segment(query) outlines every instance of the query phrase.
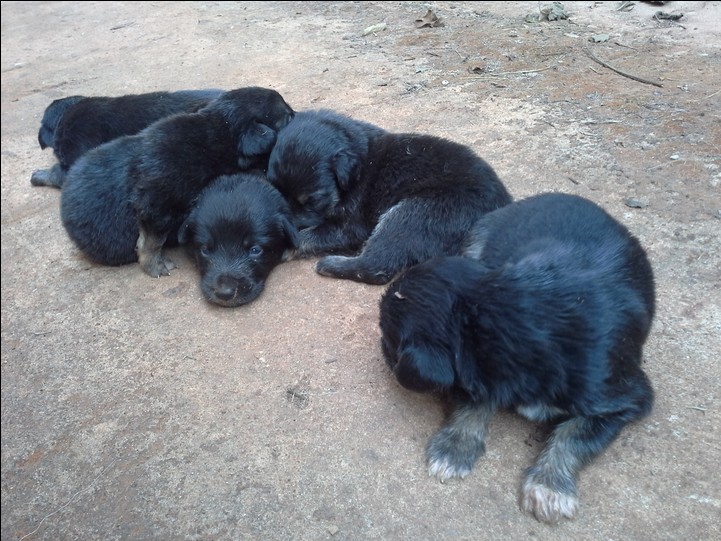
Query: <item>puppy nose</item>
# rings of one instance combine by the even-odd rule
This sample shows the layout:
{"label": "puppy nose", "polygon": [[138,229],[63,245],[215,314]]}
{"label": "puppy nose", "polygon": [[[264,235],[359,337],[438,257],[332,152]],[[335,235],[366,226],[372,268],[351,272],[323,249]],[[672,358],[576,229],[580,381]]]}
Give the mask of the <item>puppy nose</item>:
{"label": "puppy nose", "polygon": [[223,301],[228,301],[234,298],[237,293],[246,293],[251,289],[252,285],[248,280],[240,280],[225,278],[221,278],[217,283],[213,289],[213,292],[216,298]]}
{"label": "puppy nose", "polygon": [[222,286],[218,286],[214,288],[213,292],[215,297],[220,300],[224,301],[228,301],[232,299],[235,295],[235,288],[227,285]]}

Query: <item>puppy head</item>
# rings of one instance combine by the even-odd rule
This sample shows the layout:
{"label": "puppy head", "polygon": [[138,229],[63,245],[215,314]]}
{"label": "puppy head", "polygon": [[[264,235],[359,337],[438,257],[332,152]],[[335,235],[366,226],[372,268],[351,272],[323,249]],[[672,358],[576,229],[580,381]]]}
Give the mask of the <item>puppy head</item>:
{"label": "puppy head", "polygon": [[290,211],[283,197],[260,175],[245,173],[220,177],[212,182],[201,194],[197,205],[191,212],[179,232],[179,242],[190,246],[201,274],[201,289],[207,301],[226,307],[235,307],[251,302],[261,294],[270,273],[281,261],[284,251],[297,247],[298,240],[297,231],[290,221]]}
{"label": "puppy head", "polygon": [[238,167],[246,170],[255,167],[265,167],[268,156],[276,141],[278,132],[286,126],[296,114],[277,91],[260,87],[246,87],[225,92],[201,111],[221,113],[237,141]]}
{"label": "puppy head", "polygon": [[268,167],[268,179],[283,194],[290,205],[297,228],[312,227],[341,214],[346,193],[359,182],[362,172],[362,163],[368,152],[368,135],[365,124],[327,111],[299,112],[289,125],[281,131],[270,156]]}
{"label": "puppy head", "polygon": [[432,272],[424,272],[423,268],[411,268],[388,287],[380,302],[380,314],[381,344],[385,360],[402,386],[418,392],[449,391],[456,383],[455,359],[458,355],[459,330],[454,317],[455,302],[452,295],[434,276]]}
{"label": "puppy head", "polygon": [[479,335],[475,319],[482,310],[483,299],[474,294],[480,281],[490,272],[483,264],[465,257],[453,256],[435,258],[409,268],[389,286],[380,301],[380,314],[381,346],[387,363],[396,376],[400,384],[409,389],[421,392],[436,391],[460,391],[475,401],[487,398],[488,390],[480,372],[479,355],[483,337]]}
{"label": "puppy head", "polygon": [[54,138],[57,127],[61,120],[64,113],[72,106],[84,99],[84,96],[72,96],[55,100],[45,109],[38,135],[39,144],[41,149],[50,148],[54,148]]}

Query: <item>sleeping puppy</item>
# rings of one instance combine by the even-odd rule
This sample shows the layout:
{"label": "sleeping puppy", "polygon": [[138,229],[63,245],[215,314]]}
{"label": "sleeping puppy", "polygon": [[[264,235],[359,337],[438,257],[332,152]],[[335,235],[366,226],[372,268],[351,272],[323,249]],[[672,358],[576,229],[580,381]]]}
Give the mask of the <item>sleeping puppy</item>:
{"label": "sleeping puppy", "polygon": [[85,96],[77,95],[54,100],[51,104],[47,106],[44,112],[38,134],[38,140],[41,150],[48,148],[53,148],[55,144],[55,133],[62,118],[70,108],[82,100],[89,99]]}
{"label": "sleeping puppy", "polygon": [[290,220],[290,210],[286,201],[274,187],[260,174],[242,173],[234,175],[223,176],[211,182],[203,191],[196,206],[191,212],[180,231],[179,238],[180,243],[189,245],[201,274],[201,289],[207,301],[226,307],[235,307],[251,302],[261,294],[270,273],[282,260],[283,253],[297,245],[297,230]]}
{"label": "sleeping puppy", "polygon": [[173,114],[195,112],[222,94],[223,90],[209,89],[168,92],[160,92],[114,97],[95,97],[73,96],[55,100],[45,109],[38,135],[38,139],[41,149],[52,148],[58,161],[51,169],[34,171],[31,177],[31,183],[36,186],[47,186],[62,187],[66,173],[72,164],[87,151],[120,136],[136,134],[155,121]]}
{"label": "sleeping puppy", "polygon": [[136,246],[139,230],[134,210],[130,201],[129,167],[131,160],[141,148],[142,134],[131,136],[123,136],[101,145],[87,152],[69,169],[60,193],[60,217],[67,234],[84,255],[94,262],[104,265],[115,266],[137,262]]}
{"label": "sleeping puppy", "polygon": [[552,422],[554,428],[546,446],[524,478],[520,507],[541,521],[552,523],[575,516],[578,504],[576,486],[579,470],[608,446],[626,425],[650,413],[654,392],[642,368],[642,351],[656,310],[654,276],[644,249],[627,229],[590,201],[573,195],[543,194],[516,202],[486,215],[474,227],[464,256],[438,258],[411,268],[390,285],[380,302],[381,345],[385,358],[401,385],[415,391],[448,393],[455,407],[446,425],[429,442],[426,452],[430,473],[443,480],[467,475],[485,450],[486,428],[495,409],[511,407],[532,420]]}
{"label": "sleeping puppy", "polygon": [[[203,187],[217,176],[265,165],[277,129],[289,121],[292,111],[276,91],[254,87],[229,91],[198,112],[175,115],[158,121],[136,135],[120,137],[87,152],[69,169],[61,194],[61,220],[70,238],[93,261],[106,265],[121,265],[139,261],[137,247],[140,234],[139,217],[163,234],[162,242],[158,241],[157,252],[164,244],[175,245],[179,228],[191,210]],[[168,274],[169,262],[162,266],[142,268],[151,275]]]}
{"label": "sleeping puppy", "polygon": [[139,262],[144,272],[154,277],[168,274],[175,264],[161,252],[168,238],[183,222],[201,191],[213,178],[245,170],[266,169],[269,155],[279,131],[287,125],[295,113],[277,91],[259,87],[248,87],[227,92],[196,113],[175,115],[158,121],[143,131],[139,150],[133,157],[129,166],[130,198],[139,226],[139,235],[136,247]]}
{"label": "sleeping puppy", "polygon": [[286,254],[287,258],[322,255],[315,268],[322,275],[374,284],[386,284],[403,269],[434,256],[458,254],[465,234],[474,222],[484,213],[510,203],[511,197],[491,167],[467,147],[438,137],[418,134],[394,134],[327,110],[300,112],[280,134],[269,161],[268,178],[290,202],[300,234],[300,244],[295,252]]}

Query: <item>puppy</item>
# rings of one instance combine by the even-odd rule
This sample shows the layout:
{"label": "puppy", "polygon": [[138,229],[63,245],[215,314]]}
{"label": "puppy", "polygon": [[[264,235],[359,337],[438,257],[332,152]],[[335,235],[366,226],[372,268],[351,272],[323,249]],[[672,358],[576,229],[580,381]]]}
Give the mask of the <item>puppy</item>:
{"label": "puppy", "polygon": [[242,173],[234,175],[223,176],[213,181],[202,191],[198,202],[180,229],[179,242],[188,245],[196,261],[201,274],[201,290],[207,301],[226,307],[235,307],[251,302],[261,294],[270,273],[282,260],[283,253],[297,245],[297,231],[291,220],[289,205],[276,189],[260,174]]}
{"label": "puppy", "polygon": [[293,111],[276,91],[257,87],[248,87],[227,92],[196,113],[184,113],[161,119],[136,135],[120,137],[87,152],[69,169],[61,194],[61,219],[70,238],[93,261],[107,265],[119,265],[140,261],[144,271],[153,276],[167,274],[174,264],[160,254],[163,246],[176,244],[179,228],[190,212],[202,189],[215,177],[265,166],[278,130],[292,118]]}
{"label": "puppy", "polygon": [[467,147],[438,137],[419,134],[393,134],[371,125],[326,110],[299,112],[280,134],[269,160],[268,178],[288,200],[300,231],[300,244],[295,252],[286,254],[287,258],[322,255],[315,270],[322,275],[374,284],[386,284],[403,269],[434,256],[459,254],[466,231],[481,215],[511,202],[511,197],[491,167]]}
{"label": "puppy", "polygon": [[62,118],[66,111],[79,102],[88,98],[86,96],[76,95],[54,100],[51,104],[47,106],[44,112],[38,134],[38,140],[41,150],[49,147],[53,148],[55,144],[55,133]]}
{"label": "puppy", "polygon": [[45,109],[38,135],[40,149],[52,148],[58,163],[46,170],[36,170],[31,177],[31,185],[62,187],[66,173],[72,164],[87,151],[120,136],[136,134],[155,121],[173,114],[195,112],[222,94],[223,90],[210,89],[169,92],[160,92],[114,97],[95,97],[73,96],[55,100]]}
{"label": "puppy", "polygon": [[103,265],[116,266],[137,262],[136,246],[139,230],[134,210],[130,201],[129,167],[131,159],[141,148],[142,135],[120,137],[88,151],[69,169],[60,193],[60,215],[62,224],[71,240],[92,261]]}
{"label": "puppy", "polygon": [[289,123],[295,113],[277,91],[259,87],[248,87],[227,92],[196,113],[177,115],[160,120],[143,131],[140,151],[132,158],[129,170],[131,201],[139,226],[139,236],[136,248],[141,268],[152,277],[167,275],[176,265],[162,253],[162,247],[175,228],[180,226],[201,191],[211,180],[220,176],[253,169],[265,170],[279,131]]}
{"label": "puppy", "polygon": [[406,271],[385,291],[380,304],[381,345],[386,361],[402,386],[415,391],[448,393],[455,407],[446,425],[429,442],[426,451],[430,474],[443,479],[466,476],[485,450],[486,428],[495,409],[511,407],[532,420],[552,422],[554,427],[547,444],[525,477],[521,493],[521,509],[548,524],[576,516],[578,503],[576,486],[579,470],[608,446],[625,426],[649,414],[655,393],[641,366],[643,349],[655,312],[655,289],[652,269],[644,249],[628,230],[595,204],[576,195],[544,194],[522,200],[485,215],[472,230],[464,255],[430,260]]}

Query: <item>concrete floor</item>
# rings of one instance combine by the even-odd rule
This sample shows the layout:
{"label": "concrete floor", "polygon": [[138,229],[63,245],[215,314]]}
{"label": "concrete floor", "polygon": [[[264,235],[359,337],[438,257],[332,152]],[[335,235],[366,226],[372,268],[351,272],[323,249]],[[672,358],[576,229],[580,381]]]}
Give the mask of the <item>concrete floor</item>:
{"label": "concrete floor", "polygon": [[[619,2],[563,2],[571,19],[528,24],[523,17],[539,9],[533,2],[2,2],[2,540],[486,540],[721,540],[720,444],[721,270],[721,2],[636,3],[631,11],[617,10]],[[30,186],[30,172],[53,164],[52,154],[38,148],[37,133],[44,108],[55,98],[72,95],[114,95],[186,88],[233,88],[252,85],[275,87],[296,110],[329,107],[396,131],[418,131],[449,137],[472,147],[493,165],[516,198],[556,189],[589,197],[627,225],[647,248],[657,276],[658,312],[645,352],[646,368],[658,396],[652,416],[624,431],[616,442],[580,475],[580,516],[557,526],[542,525],[518,510],[520,476],[542,447],[537,426],[506,412],[492,420],[487,453],[467,479],[442,484],[427,475],[423,446],[443,421],[443,406],[435,397],[412,394],[400,387],[385,366],[379,346],[378,301],[384,288],[320,277],[309,260],[283,264],[274,271],[261,298],[236,310],[211,306],[201,298],[195,265],[179,249],[172,254],[181,267],[166,278],[150,279],[135,266],[104,268],[86,261],[65,234],[58,213],[60,191]],[[663,86],[634,81],[593,61],[584,50],[588,45],[606,64]],[[418,29],[415,23],[431,7],[445,26]],[[677,23],[652,18],[658,9],[685,13]],[[381,22],[386,28],[363,36],[364,29]],[[605,34],[609,40],[589,45],[589,38]]]}

